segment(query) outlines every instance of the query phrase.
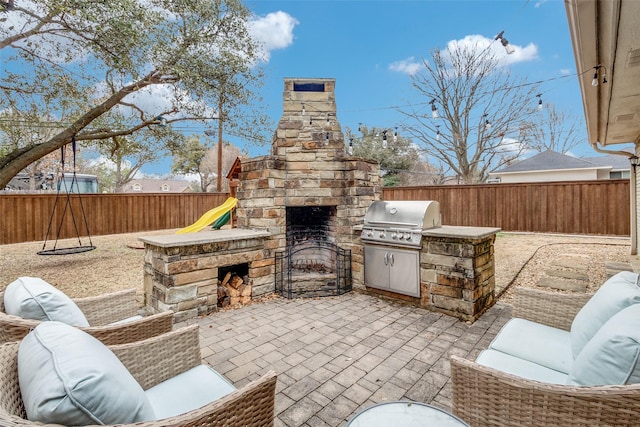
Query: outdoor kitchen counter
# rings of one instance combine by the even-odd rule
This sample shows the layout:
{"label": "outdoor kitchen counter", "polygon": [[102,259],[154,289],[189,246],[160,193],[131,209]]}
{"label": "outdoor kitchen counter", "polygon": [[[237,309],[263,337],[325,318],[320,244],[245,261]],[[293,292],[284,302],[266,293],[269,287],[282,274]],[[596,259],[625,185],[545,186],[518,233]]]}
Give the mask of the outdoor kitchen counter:
{"label": "outdoor kitchen counter", "polygon": [[185,234],[169,234],[139,237],[145,246],[144,267],[144,292],[145,306],[149,312],[154,313],[170,310],[174,312],[174,321],[179,322],[199,316],[208,314],[218,309],[218,283],[229,274],[234,274],[240,278],[243,286],[241,294],[236,286],[234,295],[228,294],[229,304],[245,303],[254,298],[273,292],[274,282],[273,276],[274,255],[265,243],[271,236],[271,232],[252,229],[235,229],[211,230]]}
{"label": "outdoor kitchen counter", "polygon": [[139,240],[144,243],[159,247],[167,248],[178,247],[211,243],[260,238],[271,236],[269,232],[261,230],[242,229],[234,228],[219,230],[203,231],[194,233],[178,234],[156,235],[152,236],[140,237]]}
{"label": "outdoor kitchen counter", "polygon": [[424,230],[422,233],[423,236],[456,238],[481,239],[492,236],[502,230],[500,228],[488,227],[451,226],[444,225],[441,227]]}
{"label": "outdoor kitchen counter", "polygon": [[438,228],[427,229],[422,232],[422,247],[420,257],[421,279],[421,305],[427,308],[457,317],[467,321],[474,321],[495,302],[495,265],[493,245],[500,228],[488,227],[443,226]]}

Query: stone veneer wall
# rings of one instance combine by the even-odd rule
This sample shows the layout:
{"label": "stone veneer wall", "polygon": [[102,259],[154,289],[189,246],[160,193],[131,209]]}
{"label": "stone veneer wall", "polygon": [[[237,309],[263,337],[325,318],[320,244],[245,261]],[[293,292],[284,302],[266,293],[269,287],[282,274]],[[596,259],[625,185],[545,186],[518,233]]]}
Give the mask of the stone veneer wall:
{"label": "stone veneer wall", "polygon": [[[144,280],[145,307],[153,313],[174,310],[176,322],[206,314],[217,310],[217,292],[218,268],[248,263],[248,276],[252,283],[252,299],[273,292],[273,278],[272,267],[273,261],[270,257],[266,259],[264,247],[268,234],[244,238],[216,241],[193,241],[173,246],[161,246],[145,240]],[[151,236],[148,240],[152,240],[155,236]]]}
{"label": "stone veneer wall", "polygon": [[495,233],[490,235],[476,238],[423,236],[423,248],[420,255],[421,281],[421,292],[420,305],[426,308],[460,318],[469,321],[474,321],[487,309],[495,303],[495,274],[494,249]]}

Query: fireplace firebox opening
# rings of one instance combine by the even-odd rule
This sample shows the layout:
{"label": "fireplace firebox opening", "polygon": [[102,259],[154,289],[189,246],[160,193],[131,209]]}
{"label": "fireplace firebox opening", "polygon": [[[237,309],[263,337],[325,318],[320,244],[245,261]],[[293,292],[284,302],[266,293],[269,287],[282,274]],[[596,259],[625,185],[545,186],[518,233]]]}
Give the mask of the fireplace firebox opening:
{"label": "fireplace firebox opening", "polygon": [[336,216],[336,206],[320,206],[306,207],[286,207],[286,233],[287,247],[293,246],[299,243],[311,240],[335,243],[335,227],[334,220]]}
{"label": "fireplace firebox opening", "polygon": [[287,245],[285,250],[277,252],[275,258],[276,292],[288,298],[339,295],[350,291],[352,286],[351,269],[351,251],[340,248],[336,244],[336,218],[337,208],[333,206],[286,207],[286,237]]}

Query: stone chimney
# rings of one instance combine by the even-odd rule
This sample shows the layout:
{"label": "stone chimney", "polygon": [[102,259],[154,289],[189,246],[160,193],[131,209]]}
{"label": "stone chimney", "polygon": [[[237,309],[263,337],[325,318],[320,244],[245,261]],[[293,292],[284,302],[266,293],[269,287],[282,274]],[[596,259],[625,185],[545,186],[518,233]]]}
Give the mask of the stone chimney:
{"label": "stone chimney", "polygon": [[344,157],[344,138],[337,117],[337,111],[335,97],[335,79],[296,79],[286,78],[283,98],[283,114],[272,142],[272,154],[287,157],[289,153],[314,152],[316,158],[332,159]]}

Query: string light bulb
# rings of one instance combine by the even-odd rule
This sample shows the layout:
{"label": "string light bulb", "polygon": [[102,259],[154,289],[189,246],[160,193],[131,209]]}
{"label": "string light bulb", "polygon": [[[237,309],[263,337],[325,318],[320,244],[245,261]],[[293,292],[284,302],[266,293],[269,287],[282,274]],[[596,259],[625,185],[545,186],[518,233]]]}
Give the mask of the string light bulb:
{"label": "string light bulb", "polygon": [[353,154],[353,138],[350,138],[350,139],[348,147],[348,153],[351,157]]}
{"label": "string light bulb", "polygon": [[483,118],[485,123],[484,126],[485,130],[487,130],[491,128],[491,124],[487,117],[489,115],[486,113],[482,115],[482,119]]}
{"label": "string light bulb", "polygon": [[595,71],[593,76],[592,83],[591,83],[593,87],[597,87],[599,84],[599,71],[601,67],[603,69],[602,74],[602,84],[606,84],[608,81],[606,77],[606,68],[602,65],[599,64],[593,67]]}
{"label": "string light bulb", "polygon": [[440,142],[440,138],[441,134],[439,129],[440,125],[436,125],[436,141]]}
{"label": "string light bulb", "polygon": [[329,132],[326,132],[325,145],[328,145],[329,144],[330,134]]}
{"label": "string light bulb", "polygon": [[514,53],[515,52],[515,48],[509,44],[508,40],[504,37],[504,30],[503,30],[493,39],[496,40],[500,40],[500,41],[502,45],[505,49],[507,54],[510,55]]}
{"label": "string light bulb", "polygon": [[360,121],[358,124],[358,132],[362,132],[362,124]]}
{"label": "string light bulb", "polygon": [[430,101],[432,113],[432,118],[435,119],[439,118],[439,116],[437,108],[435,104],[436,100],[434,99],[433,99]]}
{"label": "string light bulb", "polygon": [[382,131],[383,135],[382,144],[382,148],[386,149],[388,145],[387,140],[387,130],[384,130]]}
{"label": "string light bulb", "polygon": [[302,115],[304,116],[306,113],[305,107],[305,103],[302,103]]}
{"label": "string light bulb", "polygon": [[395,129],[393,137],[393,142],[396,143],[398,138],[398,136],[397,127],[393,128]]}
{"label": "string light bulb", "polygon": [[542,93],[536,95],[537,98],[538,96],[538,105],[537,107],[538,111],[542,111],[543,109],[543,103],[541,97]]}

